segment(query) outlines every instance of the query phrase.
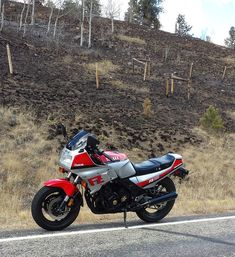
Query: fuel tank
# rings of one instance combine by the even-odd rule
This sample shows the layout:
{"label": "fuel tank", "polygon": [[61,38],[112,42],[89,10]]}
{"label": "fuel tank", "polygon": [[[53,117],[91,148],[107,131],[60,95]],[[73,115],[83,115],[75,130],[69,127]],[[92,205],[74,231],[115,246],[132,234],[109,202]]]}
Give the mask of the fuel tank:
{"label": "fuel tank", "polygon": [[136,173],[135,168],[134,170],[133,166],[129,160],[128,158],[127,160],[114,162],[108,163],[107,164],[110,168],[114,170],[118,176],[118,177],[122,178],[126,178],[132,176],[134,176]]}

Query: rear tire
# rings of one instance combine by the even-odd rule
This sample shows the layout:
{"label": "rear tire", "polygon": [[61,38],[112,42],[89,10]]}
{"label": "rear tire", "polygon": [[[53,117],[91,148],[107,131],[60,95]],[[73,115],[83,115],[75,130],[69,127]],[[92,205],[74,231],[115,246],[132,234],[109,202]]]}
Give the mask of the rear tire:
{"label": "rear tire", "polygon": [[64,212],[60,214],[56,213],[56,208],[61,204],[64,199],[66,195],[62,189],[54,187],[48,187],[44,186],[36,194],[32,202],[31,208],[32,216],[35,221],[41,228],[52,231],[61,230],[67,227],[72,224],[79,214],[81,201],[80,202],[79,196],[74,199],[74,204],[70,207],[66,207]]}
{"label": "rear tire", "polygon": [[[155,212],[152,212],[148,211],[148,208],[145,208],[138,211],[136,213],[139,218],[146,222],[156,222],[164,218],[171,210],[172,209],[175,202],[175,200],[172,200],[162,204],[164,204],[165,205],[160,207],[156,206],[153,206],[153,208],[157,207]],[[176,190],[174,183],[170,178],[165,178],[158,183],[157,186],[162,186],[162,189],[164,189],[164,193],[166,193],[175,192]]]}

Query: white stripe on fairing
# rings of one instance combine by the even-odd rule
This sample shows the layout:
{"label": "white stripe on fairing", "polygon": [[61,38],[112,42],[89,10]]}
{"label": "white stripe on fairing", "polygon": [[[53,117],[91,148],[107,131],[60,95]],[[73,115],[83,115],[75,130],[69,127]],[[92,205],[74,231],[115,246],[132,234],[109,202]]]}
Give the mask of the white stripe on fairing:
{"label": "white stripe on fairing", "polygon": [[[34,235],[18,237],[4,238],[0,238],[0,243],[6,242],[21,241],[27,240],[42,239],[47,238],[72,236],[76,235],[89,234],[95,233],[110,232],[115,231],[126,230],[127,229],[124,227],[118,227],[116,228],[110,228],[98,229],[88,230],[76,231],[57,233],[50,233],[38,235]],[[130,226],[127,230],[136,229],[146,228],[151,227],[159,227],[173,225],[177,225],[194,223],[207,222],[224,220],[228,220],[235,219],[235,216],[229,216],[225,217],[205,218],[200,219],[188,220],[171,222],[152,224],[138,225],[134,226]]]}

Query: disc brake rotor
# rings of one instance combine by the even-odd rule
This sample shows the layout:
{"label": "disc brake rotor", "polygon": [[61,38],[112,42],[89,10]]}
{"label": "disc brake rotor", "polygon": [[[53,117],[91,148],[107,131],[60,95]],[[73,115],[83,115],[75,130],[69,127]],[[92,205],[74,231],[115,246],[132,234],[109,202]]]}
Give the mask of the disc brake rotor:
{"label": "disc brake rotor", "polygon": [[54,197],[48,202],[47,202],[45,207],[44,208],[44,209],[51,218],[55,220],[59,221],[67,216],[70,210],[71,209],[66,206],[65,206],[63,211],[58,211],[58,209],[60,205],[63,200],[64,199],[60,196],[56,197]]}

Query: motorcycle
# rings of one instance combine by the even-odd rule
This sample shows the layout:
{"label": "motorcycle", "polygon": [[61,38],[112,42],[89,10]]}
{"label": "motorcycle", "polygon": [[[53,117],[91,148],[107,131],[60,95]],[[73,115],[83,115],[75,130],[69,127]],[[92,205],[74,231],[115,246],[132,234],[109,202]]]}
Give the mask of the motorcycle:
{"label": "motorcycle", "polygon": [[141,163],[135,164],[130,161],[125,154],[114,151],[102,151],[98,148],[99,142],[94,135],[82,130],[69,141],[62,151],[60,157],[60,164],[59,171],[65,174],[64,178],[55,179],[45,182],[43,187],[37,192],[33,199],[31,207],[32,216],[36,223],[44,229],[53,231],[64,229],[73,223],[79,214],[80,208],[84,206],[84,200],[86,200],[87,205],[93,213],[98,214],[124,213],[124,221],[126,227],[126,216],[127,212],[135,212],[139,218],[146,222],[156,222],[164,218],[171,210],[177,197],[176,189],[174,183],[170,177],[173,175],[183,178],[189,173],[183,166],[182,158],[180,155],[170,152],[163,156],[150,159]]}

